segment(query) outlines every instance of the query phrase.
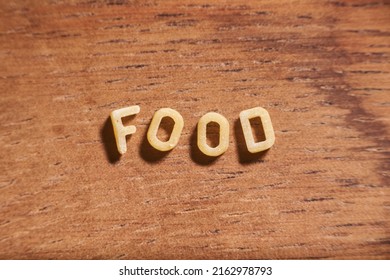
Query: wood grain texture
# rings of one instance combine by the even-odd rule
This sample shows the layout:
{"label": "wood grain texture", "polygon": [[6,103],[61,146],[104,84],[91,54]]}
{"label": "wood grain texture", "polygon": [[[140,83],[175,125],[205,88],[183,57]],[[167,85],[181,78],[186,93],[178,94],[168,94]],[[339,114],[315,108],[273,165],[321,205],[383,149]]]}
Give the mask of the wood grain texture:
{"label": "wood grain texture", "polygon": [[[390,109],[390,6],[388,1],[205,1],[201,0],[169,1],[0,1],[0,88],[1,92],[0,113],[0,259],[296,259],[390,259]],[[257,106],[265,107],[271,115],[277,142],[268,152],[255,156],[247,154],[238,118],[239,112]],[[224,155],[214,160],[203,157],[196,148],[196,125],[199,118],[210,110],[224,115],[230,122],[230,147]],[[146,132],[154,112],[163,107],[170,107],[182,113],[185,123],[179,145],[168,154],[159,154],[148,145]],[[128,152],[120,158],[116,150],[112,128],[108,118],[110,111],[135,104],[141,106],[141,112],[128,123],[136,124],[137,132],[128,141]]]}

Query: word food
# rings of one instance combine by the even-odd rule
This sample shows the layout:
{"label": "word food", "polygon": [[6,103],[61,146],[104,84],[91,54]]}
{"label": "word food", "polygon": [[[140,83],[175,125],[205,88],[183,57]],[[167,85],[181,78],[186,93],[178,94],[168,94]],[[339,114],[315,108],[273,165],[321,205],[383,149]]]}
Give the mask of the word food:
{"label": "word food", "polygon": [[[257,153],[269,149],[274,144],[275,136],[271,120],[267,110],[261,107],[257,107],[240,112],[239,116],[247,148],[250,153]],[[228,149],[229,143],[229,123],[227,119],[220,114],[213,112],[208,112],[199,119],[197,127],[197,144],[200,151],[206,155],[212,157],[216,157],[221,155]],[[155,112],[147,132],[147,138],[151,146],[160,151],[166,152],[173,149],[178,143],[184,124],[183,118],[179,112],[170,108],[162,108]],[[126,139],[126,135],[130,135],[136,133],[136,128],[134,125],[128,126],[124,126],[121,118],[138,114],[140,111],[140,107],[136,105],[128,107],[114,110],[110,115],[114,131],[117,147],[120,154],[124,154],[127,150]],[[168,117],[173,120],[174,124],[170,137],[167,141],[162,141],[157,137],[157,133],[163,118]],[[219,143],[216,147],[212,147],[207,144],[207,125],[212,122],[219,124]],[[261,121],[265,137],[265,141],[255,142],[250,122],[250,120],[259,117]]]}

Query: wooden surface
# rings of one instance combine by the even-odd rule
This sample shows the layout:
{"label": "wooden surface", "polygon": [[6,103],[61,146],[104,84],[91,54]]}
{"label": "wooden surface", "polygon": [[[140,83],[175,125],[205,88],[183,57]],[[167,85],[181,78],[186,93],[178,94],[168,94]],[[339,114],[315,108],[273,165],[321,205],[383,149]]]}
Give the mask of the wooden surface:
{"label": "wooden surface", "polygon": [[[1,1],[0,8],[0,144],[0,259],[7,259],[247,259],[318,259],[390,259],[390,141],[389,137],[390,121],[390,6],[388,1],[232,1]],[[276,143],[268,152],[255,156],[248,156],[238,120],[238,112],[257,106],[265,107],[270,114],[275,129]],[[230,143],[228,151],[214,161],[202,156],[196,148],[196,124],[200,117],[211,110],[224,115],[230,122]],[[185,125],[178,146],[168,154],[158,154],[147,143],[146,132],[154,112],[163,107],[170,107],[183,114]],[[128,152],[119,159],[109,118],[110,111],[135,104],[141,106],[141,113],[125,123],[137,125],[137,132],[128,141]]]}

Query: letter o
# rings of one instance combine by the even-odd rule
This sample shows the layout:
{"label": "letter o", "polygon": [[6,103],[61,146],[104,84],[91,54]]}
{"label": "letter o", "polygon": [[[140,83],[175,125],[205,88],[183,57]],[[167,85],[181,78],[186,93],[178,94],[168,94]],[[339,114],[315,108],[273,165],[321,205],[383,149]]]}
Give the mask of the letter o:
{"label": "letter o", "polygon": [[[151,146],[160,151],[168,151],[173,149],[178,143],[184,125],[184,121],[182,116],[176,111],[170,108],[163,108],[157,111],[156,111],[153,117],[147,133],[147,138]],[[170,137],[168,141],[164,142],[157,138],[157,133],[162,120],[165,117],[170,117],[174,122],[174,126]]]}
{"label": "letter o", "polygon": [[[198,123],[197,132],[197,141],[198,147],[202,153],[208,156],[216,157],[224,153],[228,149],[229,143],[229,123],[227,119],[223,116],[217,113],[213,112],[209,112],[200,118]],[[219,137],[219,143],[217,147],[210,147],[207,143],[207,123],[214,122],[218,123],[220,128]]]}

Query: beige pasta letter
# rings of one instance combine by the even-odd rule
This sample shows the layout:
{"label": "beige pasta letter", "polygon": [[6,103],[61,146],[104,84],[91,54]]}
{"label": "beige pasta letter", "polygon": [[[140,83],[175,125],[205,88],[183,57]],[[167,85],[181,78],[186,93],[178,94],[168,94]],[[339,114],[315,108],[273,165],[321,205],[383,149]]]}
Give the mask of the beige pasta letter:
{"label": "beige pasta letter", "polygon": [[139,113],[140,112],[140,108],[137,104],[133,106],[127,107],[112,111],[110,115],[112,123],[116,141],[117,147],[119,153],[122,154],[126,153],[127,149],[126,140],[126,135],[134,134],[136,131],[136,127],[133,125],[125,127],[122,122],[122,118],[128,116],[134,115]]}
{"label": "beige pasta letter", "polygon": [[[271,120],[267,110],[261,107],[257,107],[240,112],[240,120],[247,148],[250,153],[255,153],[263,151],[269,149],[273,145],[275,140],[275,136]],[[255,117],[260,117],[264,132],[265,140],[260,142],[255,142],[250,122],[250,119],[257,118]]]}
{"label": "beige pasta letter", "polygon": [[[213,112],[209,112],[200,118],[198,123],[197,138],[197,143],[200,151],[206,155],[215,157],[220,155],[224,153],[228,149],[229,143],[229,123],[227,119],[223,116],[217,113]],[[207,143],[207,124],[211,122],[215,122],[219,124],[220,131],[219,132],[219,143],[217,147],[210,147]]]}
{"label": "beige pasta letter", "polygon": [[[147,133],[147,138],[151,146],[160,151],[168,151],[173,149],[177,144],[181,135],[182,130],[184,125],[184,121],[181,115],[176,111],[172,109],[168,108],[163,108],[157,111],[156,111],[154,115]],[[157,137],[157,133],[161,122],[164,117],[170,117],[174,122],[174,126],[170,137],[168,141],[164,142],[160,141]]]}

